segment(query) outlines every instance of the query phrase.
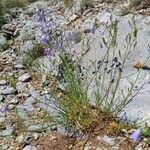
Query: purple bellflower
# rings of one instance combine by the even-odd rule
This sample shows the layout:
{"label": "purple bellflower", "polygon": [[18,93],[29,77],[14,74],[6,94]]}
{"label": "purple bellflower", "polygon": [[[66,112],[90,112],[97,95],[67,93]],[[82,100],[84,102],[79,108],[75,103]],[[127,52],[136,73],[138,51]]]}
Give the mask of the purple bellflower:
{"label": "purple bellflower", "polygon": [[138,129],[136,130],[131,134],[130,139],[131,139],[135,142],[139,142],[141,138],[141,131],[142,130]]}
{"label": "purple bellflower", "polygon": [[[72,48],[74,52],[74,35],[70,31],[67,35],[60,30],[58,25],[56,23],[53,18],[47,18],[45,13],[44,10],[39,8],[35,12],[35,17],[37,21],[37,26],[39,30],[38,36],[36,37],[38,42],[42,44],[44,44],[43,45],[45,49],[45,53],[49,59],[53,56],[55,55],[56,50],[59,50],[61,52],[65,52],[66,48],[67,47]],[[78,37],[77,38],[78,40]]]}
{"label": "purple bellflower", "polygon": [[46,56],[50,59],[53,55],[51,49],[50,48],[46,48],[45,51]]}
{"label": "purple bellflower", "polygon": [[49,36],[45,34],[44,33],[41,37],[41,43],[44,44],[48,44],[49,40]]}

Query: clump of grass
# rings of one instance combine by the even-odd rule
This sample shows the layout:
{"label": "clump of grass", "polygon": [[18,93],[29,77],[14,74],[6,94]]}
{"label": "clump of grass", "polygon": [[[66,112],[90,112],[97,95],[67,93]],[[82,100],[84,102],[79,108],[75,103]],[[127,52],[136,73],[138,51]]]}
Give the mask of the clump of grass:
{"label": "clump of grass", "polygon": [[68,55],[66,54],[60,56],[61,58],[62,64],[62,68],[61,72],[66,86],[64,95],[60,97],[56,96],[57,94],[54,93],[55,101],[54,103],[57,103],[56,107],[58,108],[58,115],[54,117],[56,117],[56,122],[61,125],[66,127],[67,131],[73,132],[82,131],[87,131],[87,129],[91,129],[90,128],[95,121],[96,123],[99,113],[99,111],[95,109],[90,105],[87,95],[87,91],[81,87],[81,86],[78,80],[77,76],[75,72],[75,67],[73,63],[70,64],[68,63],[70,59]]}
{"label": "clump of grass", "polygon": [[34,61],[33,57],[29,54],[25,54],[22,59],[22,65],[27,69],[28,69],[33,65]]}
{"label": "clump of grass", "polygon": [[36,62],[37,58],[39,58],[43,56],[44,56],[44,51],[42,45],[38,44],[36,44],[33,48],[33,49],[29,51],[24,55],[22,59],[22,63],[25,67],[26,68],[28,69],[32,67],[32,65],[36,65],[35,60]]}
{"label": "clump of grass", "polygon": [[12,76],[7,76],[6,79],[7,84],[15,89],[16,89],[17,80],[15,76],[16,75],[10,75]]}
{"label": "clump of grass", "polygon": [[150,127],[146,127],[143,131],[142,133],[144,137],[150,138]]}

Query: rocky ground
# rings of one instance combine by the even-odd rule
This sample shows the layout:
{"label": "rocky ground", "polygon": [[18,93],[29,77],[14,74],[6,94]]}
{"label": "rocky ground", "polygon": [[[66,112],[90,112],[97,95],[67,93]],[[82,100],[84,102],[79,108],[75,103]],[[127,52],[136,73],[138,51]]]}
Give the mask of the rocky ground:
{"label": "rocky ground", "polygon": [[[50,123],[46,121],[46,115],[50,118],[44,110],[46,106],[42,103],[46,102],[47,97],[50,97],[49,91],[50,85],[54,82],[52,81],[48,82],[46,77],[51,67],[47,62],[47,58],[44,58],[45,65],[40,65],[40,71],[34,68],[26,69],[21,62],[24,55],[30,50],[32,50],[37,41],[35,39],[39,32],[36,25],[36,20],[34,16],[34,12],[38,5],[46,9],[46,14],[53,16],[53,17],[64,31],[77,29],[85,33],[94,26],[95,20],[99,17],[100,23],[108,22],[107,21],[110,15],[110,11],[114,12],[117,14],[122,14],[121,2],[107,3],[94,0],[94,6],[80,11],[79,8],[74,6],[71,10],[66,9],[62,3],[54,6],[51,6],[49,2],[42,1],[33,3],[26,7],[25,10],[19,9],[13,9],[12,13],[14,17],[8,15],[8,23],[2,27],[0,34],[0,43],[1,47],[0,54],[0,149],[5,150],[39,150],[58,150],[60,149],[65,150],[69,149],[80,150],[128,150],[132,149],[141,150],[147,150],[149,149],[146,143],[147,139],[144,138],[140,143],[134,143],[130,141],[129,136],[131,134],[131,130],[123,130],[121,135],[112,137],[105,134],[108,132],[104,130],[107,128],[102,126],[109,126],[110,121],[106,123],[101,123],[101,127],[97,127],[97,132],[95,131],[85,138],[76,140],[75,138],[70,138],[64,135],[64,129],[58,128],[57,131],[52,132],[52,130],[56,130],[51,128]],[[150,24],[150,17],[149,19],[150,12],[149,8],[145,9],[141,9],[135,13],[143,15],[138,18],[143,18],[148,17],[143,22],[146,31],[150,28],[146,27]],[[46,108],[51,112],[55,111],[50,108]],[[36,116],[41,116],[37,118]]]}

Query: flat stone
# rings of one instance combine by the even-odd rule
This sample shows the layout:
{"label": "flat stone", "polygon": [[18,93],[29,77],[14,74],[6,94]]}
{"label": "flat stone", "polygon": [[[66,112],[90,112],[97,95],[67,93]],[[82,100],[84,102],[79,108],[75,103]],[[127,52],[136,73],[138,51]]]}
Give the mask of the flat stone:
{"label": "flat stone", "polygon": [[66,131],[64,127],[58,126],[57,127],[57,131],[62,134],[65,135],[66,135]]}
{"label": "flat stone", "polygon": [[20,50],[22,53],[26,53],[32,50],[34,46],[32,41],[28,40],[30,41],[26,41],[24,44],[24,45],[21,46]]}
{"label": "flat stone", "polygon": [[10,24],[6,24],[2,26],[2,30],[8,31],[13,33],[15,30],[16,26],[11,23]]}
{"label": "flat stone", "polygon": [[58,87],[63,91],[65,91],[65,88],[63,84],[59,84]]}
{"label": "flat stone", "polygon": [[28,131],[40,131],[41,130],[42,131],[43,126],[41,125],[32,125],[28,127]]}
{"label": "flat stone", "polygon": [[0,80],[0,87],[2,85],[6,85],[7,83],[7,81],[5,80]]}
{"label": "flat stone", "polygon": [[3,35],[5,34],[0,34],[0,47],[4,46],[5,45],[7,41],[5,36]]}
{"label": "flat stone", "polygon": [[114,138],[109,137],[106,135],[105,135],[102,137],[98,136],[97,139],[102,142],[106,142],[104,143],[108,144],[112,146],[116,144],[115,143],[113,139]]}
{"label": "flat stone", "polygon": [[40,95],[41,94],[37,91],[33,90],[30,92],[31,97],[35,98],[35,99],[39,97]]}
{"label": "flat stone", "polygon": [[18,104],[19,103],[19,99],[16,97],[14,98],[10,101],[9,100],[9,104]]}
{"label": "flat stone", "polygon": [[13,88],[8,86],[6,87],[2,90],[1,89],[0,94],[6,95],[15,94],[16,90]]}
{"label": "flat stone", "polygon": [[31,78],[30,74],[26,73],[24,74],[18,78],[18,81],[23,82],[27,82],[31,80]]}
{"label": "flat stone", "polygon": [[2,146],[2,150],[7,150],[9,148],[9,144],[6,144]]}
{"label": "flat stone", "polygon": [[23,150],[36,150],[38,149],[34,146],[32,146],[28,145],[24,147]]}
{"label": "flat stone", "polygon": [[7,108],[5,104],[6,103],[1,103],[0,106],[0,117],[5,117],[6,116]]}
{"label": "flat stone", "polygon": [[[32,102],[28,101],[26,101],[22,104],[18,105],[18,108],[25,111],[26,112],[30,112],[35,110],[35,108],[32,104]],[[35,100],[34,102],[36,102]]]}
{"label": "flat stone", "polygon": [[21,82],[19,82],[16,84],[16,88],[18,92],[23,92],[25,90],[26,86],[26,84]]}
{"label": "flat stone", "polygon": [[14,66],[16,69],[24,69],[24,66],[22,64],[18,64]]}
{"label": "flat stone", "polygon": [[19,135],[16,139],[16,141],[20,143],[24,141],[24,135]]}
{"label": "flat stone", "polygon": [[37,140],[39,137],[38,133],[33,133],[33,136],[34,140]]}
{"label": "flat stone", "polygon": [[8,104],[8,109],[11,110],[12,110],[16,107],[15,106],[14,104],[10,104],[9,106]]}
{"label": "flat stone", "polygon": [[0,123],[4,123],[6,119],[5,117],[0,117]]}
{"label": "flat stone", "polygon": [[4,99],[4,98],[1,94],[0,96],[0,101],[1,103]]}
{"label": "flat stone", "polygon": [[0,131],[0,136],[7,136],[12,135],[13,131],[13,128],[9,126],[7,126],[6,129],[1,132]]}
{"label": "flat stone", "polygon": [[28,114],[27,113],[24,109],[20,108],[18,108],[20,106],[17,106],[17,112],[18,116],[22,119],[27,120],[29,120]]}

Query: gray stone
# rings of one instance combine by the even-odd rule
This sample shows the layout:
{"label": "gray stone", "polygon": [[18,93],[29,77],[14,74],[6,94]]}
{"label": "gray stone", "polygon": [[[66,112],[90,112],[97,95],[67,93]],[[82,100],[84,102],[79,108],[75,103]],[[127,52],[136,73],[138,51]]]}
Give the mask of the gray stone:
{"label": "gray stone", "polygon": [[103,150],[103,148],[98,147],[94,150]]}
{"label": "gray stone", "polygon": [[31,80],[31,75],[29,73],[25,73],[27,74],[24,74],[18,78],[18,81],[23,82],[27,82]]}
{"label": "gray stone", "polygon": [[143,150],[143,145],[142,144],[138,144],[135,148],[135,150]]}
{"label": "gray stone", "polygon": [[[123,73],[124,79],[121,80],[119,89],[117,90],[123,89],[127,89],[132,85],[128,82],[133,82],[135,79],[137,75],[137,70],[132,66],[139,61],[145,62],[144,61],[149,56],[148,47],[148,41],[150,41],[149,30],[150,32],[150,27],[146,22],[150,21],[150,17],[148,16],[144,17],[144,16],[139,15],[135,18],[136,20],[136,25],[138,29],[137,44],[136,48],[133,51],[129,57],[129,58],[126,63]],[[108,30],[106,26],[105,25],[106,24],[110,25],[110,21],[109,16],[110,18],[111,13],[107,12],[103,11],[105,12],[100,12],[96,17],[99,23],[104,25],[100,25],[100,26],[97,30],[96,28],[95,34],[91,35],[90,33],[89,37],[90,49],[87,54],[86,54],[82,60],[82,64],[88,71],[88,78],[92,79],[91,78],[92,74],[92,69],[95,69],[94,68],[90,62],[98,62],[102,58],[106,51],[106,48],[103,44],[103,48],[100,48],[100,43],[104,43],[101,41],[102,37],[108,39]],[[144,86],[140,92],[127,106],[124,110],[124,112],[119,116],[123,116],[125,112],[126,113],[126,117],[130,120],[134,121],[140,118],[139,122],[149,118],[150,111],[149,108],[150,103],[149,98],[150,100],[150,93],[149,95],[150,90],[147,90],[150,88],[149,79],[149,75],[148,71],[142,69],[139,78],[140,78],[137,83],[137,84],[139,88],[145,81],[148,84]],[[132,15],[120,16],[115,16],[114,14],[114,18],[118,19],[118,26],[117,47],[115,48],[117,57],[118,57],[117,51],[120,49],[123,57],[125,50],[126,49],[122,46],[125,44],[125,40],[126,36],[131,30],[131,28],[128,22],[129,21],[131,21]],[[92,104],[94,104],[95,100],[94,95],[93,93],[95,84],[93,83],[92,83],[89,88],[88,95],[89,99],[90,99]],[[75,49],[82,49],[83,45],[77,44],[79,45],[76,45]],[[145,63],[149,68],[150,64],[150,61],[149,60]],[[87,24],[88,28],[89,26],[92,21],[89,22],[88,23],[86,19]],[[86,28],[86,24],[84,23],[83,22],[84,27],[81,26],[81,28]],[[118,102],[123,100],[124,99],[120,97],[120,99],[118,99]],[[110,57],[112,57],[112,54],[110,50]],[[125,93],[126,95],[128,91],[126,90]],[[118,94],[121,95],[121,90]],[[147,122],[150,122],[148,119]],[[107,84],[109,83],[105,83],[105,85]]]}
{"label": "gray stone", "polygon": [[0,34],[0,48],[5,45],[7,41],[5,36],[3,35],[5,34]]}
{"label": "gray stone", "polygon": [[26,146],[22,149],[25,150],[36,150],[38,149],[34,146],[33,146],[27,145],[29,146]]}
{"label": "gray stone", "polygon": [[16,69],[24,69],[24,66],[22,64],[18,64],[14,66]]}
{"label": "gray stone", "polygon": [[9,106],[8,104],[8,109],[11,110],[12,110],[16,107],[15,106],[14,104],[10,104]]}
{"label": "gray stone", "polygon": [[[23,104],[19,105],[18,104],[18,108],[19,108],[25,111],[26,112],[30,112],[35,110],[35,109],[32,104],[32,103],[36,102],[34,98],[30,97],[33,99],[27,99]],[[30,101],[31,100],[33,101]]]}
{"label": "gray stone", "polygon": [[40,6],[42,8],[47,8],[49,6],[49,2],[45,1],[37,1],[39,2],[32,3],[29,5],[28,6],[26,11],[27,13],[31,13],[35,12],[36,9]]}
{"label": "gray stone", "polygon": [[107,24],[109,23],[110,25],[110,19],[111,13],[109,12],[104,12],[106,11],[102,12],[101,12],[97,14],[96,18],[100,23]]}
{"label": "gray stone", "polygon": [[97,139],[102,142],[106,142],[104,143],[108,144],[112,146],[115,145],[115,142],[113,138],[109,137],[106,135],[105,135],[102,137],[98,136]]}
{"label": "gray stone", "polygon": [[5,80],[0,80],[0,87],[2,85],[6,85],[7,81]]}
{"label": "gray stone", "polygon": [[0,117],[0,124],[5,122],[6,120],[6,118],[4,117]]}
{"label": "gray stone", "polygon": [[44,73],[42,76],[42,82],[43,84],[47,81],[47,77]]}
{"label": "gray stone", "polygon": [[8,104],[18,104],[19,103],[19,99],[16,97],[14,98],[8,102],[10,103]]}
{"label": "gray stone", "polygon": [[35,100],[36,99],[40,97],[40,93],[38,91],[33,90],[30,92],[31,98],[32,96]]}
{"label": "gray stone", "polygon": [[27,41],[21,46],[20,51],[22,53],[28,53],[26,52],[32,51],[32,50],[34,46],[33,42],[30,40]]}
{"label": "gray stone", "polygon": [[6,104],[2,102],[0,104],[0,117],[5,117],[8,109],[7,108]]}
{"label": "gray stone", "polygon": [[6,87],[2,90],[1,89],[0,94],[6,95],[15,94],[16,90],[13,88],[8,86]]}
{"label": "gray stone", "polygon": [[37,133],[33,133],[33,137],[35,141],[36,140],[39,138],[39,134]]}
{"label": "gray stone", "polygon": [[57,53],[56,52],[55,58],[52,58],[52,60],[55,59],[55,63],[53,66],[52,63],[49,59],[50,58],[44,57],[42,57],[38,59],[39,66],[38,71],[42,72],[43,74],[47,74],[51,73],[52,75],[56,75],[57,77],[58,73],[58,65],[60,64],[60,60]]}
{"label": "gray stone", "polygon": [[[25,102],[25,104],[30,106],[31,105],[37,102],[40,98],[41,97],[37,97],[35,98],[31,96],[27,98]],[[36,96],[36,95],[35,94],[35,96]]]}
{"label": "gray stone", "polygon": [[67,134],[65,128],[60,126],[57,126],[57,131],[62,134],[65,135]]}
{"label": "gray stone", "polygon": [[19,106],[17,106],[17,113],[20,118],[24,120],[29,120],[28,114],[27,113],[24,109]]}
{"label": "gray stone", "polygon": [[8,150],[9,146],[9,144],[6,144],[2,146],[2,150]]}
{"label": "gray stone", "polygon": [[21,135],[19,135],[16,139],[16,140],[18,143],[22,143],[23,142],[25,138],[23,134]]}
{"label": "gray stone", "polygon": [[25,90],[26,86],[26,84],[21,82],[19,82],[16,84],[16,88],[18,92],[23,92]]}
{"label": "gray stone", "polygon": [[4,99],[4,98],[1,94],[0,96],[0,101],[1,103]]}
{"label": "gray stone", "polygon": [[12,135],[13,131],[13,128],[9,126],[7,126],[6,129],[1,132],[0,131],[0,136],[7,136]]}
{"label": "gray stone", "polygon": [[63,84],[59,84],[58,87],[63,91],[65,91],[65,88]]}
{"label": "gray stone", "polygon": [[42,77],[42,82],[43,86],[47,86],[51,83],[50,82],[47,78],[47,75],[43,74]]}
{"label": "gray stone", "polygon": [[28,127],[28,131],[36,131],[34,132],[38,131],[41,131],[42,133],[43,129],[43,126],[41,125],[32,125]]}
{"label": "gray stone", "polygon": [[16,25],[15,25],[11,23],[10,24],[6,24],[2,26],[2,30],[12,32],[13,33],[15,31]]}

